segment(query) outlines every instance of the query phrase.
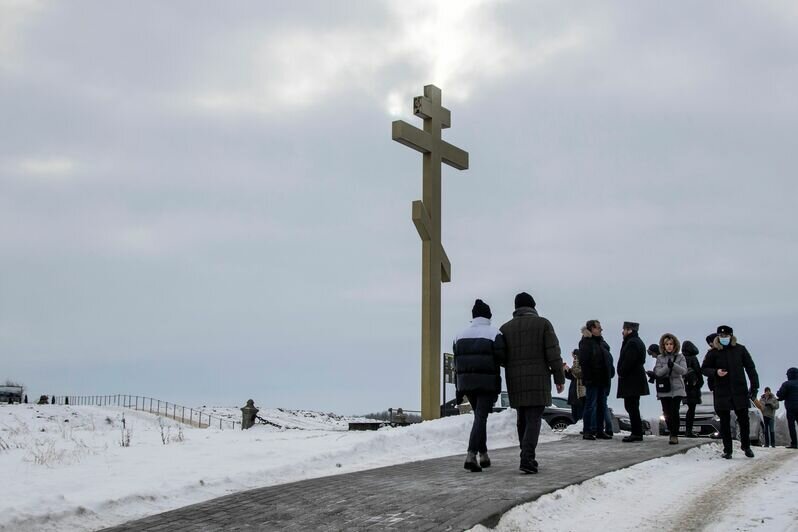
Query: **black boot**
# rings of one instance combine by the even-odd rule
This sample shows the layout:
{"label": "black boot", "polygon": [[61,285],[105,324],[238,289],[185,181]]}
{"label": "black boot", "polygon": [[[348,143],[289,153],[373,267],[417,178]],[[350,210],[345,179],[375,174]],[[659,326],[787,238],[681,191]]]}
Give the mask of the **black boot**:
{"label": "black boot", "polygon": [[744,451],[745,456],[749,458],[753,458],[754,457],[754,453],[753,452],[750,448],[745,448]]}
{"label": "black boot", "polygon": [[483,470],[478,463],[476,458],[476,454],[472,452],[468,452],[464,465],[464,468],[472,472],[480,472]]}
{"label": "black boot", "polygon": [[643,436],[641,435],[630,435],[623,438],[622,437],[622,442],[642,442],[643,440]]}
{"label": "black boot", "polygon": [[521,460],[519,468],[522,473],[529,474],[534,474],[538,473],[538,464],[536,460],[530,460],[532,461],[525,460]]}
{"label": "black boot", "polygon": [[479,453],[479,465],[483,468],[487,468],[491,466],[491,462],[487,452],[483,453]]}
{"label": "black boot", "polygon": [[590,433],[584,433],[582,438],[584,439],[582,440],[595,440],[597,439],[595,435]]}

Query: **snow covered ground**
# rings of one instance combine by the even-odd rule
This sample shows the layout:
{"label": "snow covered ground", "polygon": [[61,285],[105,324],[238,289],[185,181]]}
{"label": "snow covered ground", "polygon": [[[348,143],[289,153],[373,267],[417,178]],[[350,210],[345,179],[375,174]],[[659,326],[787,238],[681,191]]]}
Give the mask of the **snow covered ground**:
{"label": "snow covered ground", "polygon": [[[646,530],[701,530],[717,532],[759,530],[764,531],[798,531],[798,452],[785,449],[757,449],[754,460],[743,457],[738,447],[733,461],[720,458],[720,445],[716,443],[691,450],[685,454],[653,460],[600,476],[541,497],[535,501],[515,508],[503,516],[495,530],[499,532],[532,531],[592,531],[603,528],[618,532]],[[484,526],[476,526],[471,532],[488,532]]]}
{"label": "snow covered ground", "polygon": [[[332,414],[264,408],[259,414],[271,423],[247,431],[190,428],[150,414],[112,407],[33,405],[0,406],[0,471],[6,487],[0,501],[0,531],[82,531],[93,530],[242,490],[423,459],[463,453],[472,416],[457,416],[398,429],[386,428],[373,432],[347,432],[348,418]],[[782,449],[758,449],[755,460],[745,459],[739,451],[733,461],[720,460],[717,445],[691,450],[687,454],[654,460],[554,492],[504,515],[497,531],[535,530],[558,531],[593,530],[601,524],[616,531],[677,529],[684,530],[798,530],[798,506],[794,501],[798,488],[798,452]],[[517,446],[514,411],[508,411],[489,417],[489,447]],[[205,411],[237,419],[239,410],[218,408]],[[130,447],[123,447],[122,415],[129,434]],[[543,441],[559,438],[544,426]],[[566,432],[578,432],[578,425]]]}
{"label": "snow covered ground", "polygon": [[[472,416],[456,416],[402,428],[387,428],[371,432],[347,432],[348,418],[315,412],[265,409],[258,414],[275,425],[258,425],[248,431],[182,427],[170,420],[150,414],[112,407],[44,405],[1,405],[0,410],[0,471],[6,487],[0,500],[0,531],[41,531],[92,530],[247,489],[464,452]],[[508,411],[489,417],[489,446],[495,448],[517,445],[514,411]],[[240,416],[238,409],[206,409],[219,415]],[[121,447],[123,414],[130,441],[129,447]],[[541,441],[559,438],[546,429]]]}

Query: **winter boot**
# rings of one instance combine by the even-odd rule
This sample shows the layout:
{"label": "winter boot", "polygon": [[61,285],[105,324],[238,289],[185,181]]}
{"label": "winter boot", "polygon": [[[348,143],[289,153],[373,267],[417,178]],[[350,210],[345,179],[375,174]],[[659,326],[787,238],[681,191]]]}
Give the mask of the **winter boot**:
{"label": "winter boot", "polygon": [[641,435],[635,435],[633,434],[622,438],[622,442],[642,442],[643,440],[643,436]]}
{"label": "winter boot", "polygon": [[483,453],[479,453],[479,465],[483,468],[487,468],[491,466],[491,462],[487,452]]}
{"label": "winter boot", "polygon": [[744,451],[745,456],[749,458],[753,458],[754,457],[754,453],[753,452],[750,448],[745,448]]}
{"label": "winter boot", "polygon": [[672,435],[669,438],[669,444],[678,444],[678,436]]}
{"label": "winter boot", "polygon": [[522,473],[527,474],[534,474],[538,473],[538,464],[536,460],[532,460],[530,461],[522,459],[519,468]]}
{"label": "winter boot", "polygon": [[481,472],[482,469],[477,461],[476,453],[472,452],[468,452],[464,465],[464,468],[472,472]]}

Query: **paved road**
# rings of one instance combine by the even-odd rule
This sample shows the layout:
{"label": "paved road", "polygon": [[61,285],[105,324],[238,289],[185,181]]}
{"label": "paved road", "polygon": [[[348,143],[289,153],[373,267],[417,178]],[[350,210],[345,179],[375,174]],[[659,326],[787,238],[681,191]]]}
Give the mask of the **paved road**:
{"label": "paved road", "polygon": [[226,496],[106,529],[106,532],[306,531],[375,530],[442,531],[467,529],[477,524],[494,526],[503,513],[513,507],[533,500],[544,494],[593,477],[654,458],[679,453],[708,441],[703,439],[683,439],[680,445],[667,445],[667,439],[648,437],[644,444],[623,444],[617,437],[610,441],[585,441],[577,437],[567,437],[561,440],[539,444],[537,454],[541,469],[537,475],[523,475],[518,472],[518,448],[491,451],[493,466],[481,473],[470,473],[462,468],[463,456],[446,457],[256,489]]}

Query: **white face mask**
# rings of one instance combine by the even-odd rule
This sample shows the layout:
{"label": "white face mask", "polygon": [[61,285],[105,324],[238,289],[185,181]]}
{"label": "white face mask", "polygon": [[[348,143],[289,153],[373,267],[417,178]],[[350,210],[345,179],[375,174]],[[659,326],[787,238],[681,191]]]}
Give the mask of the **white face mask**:
{"label": "white face mask", "polygon": [[730,345],[731,337],[719,337],[719,341],[721,345],[726,346]]}

